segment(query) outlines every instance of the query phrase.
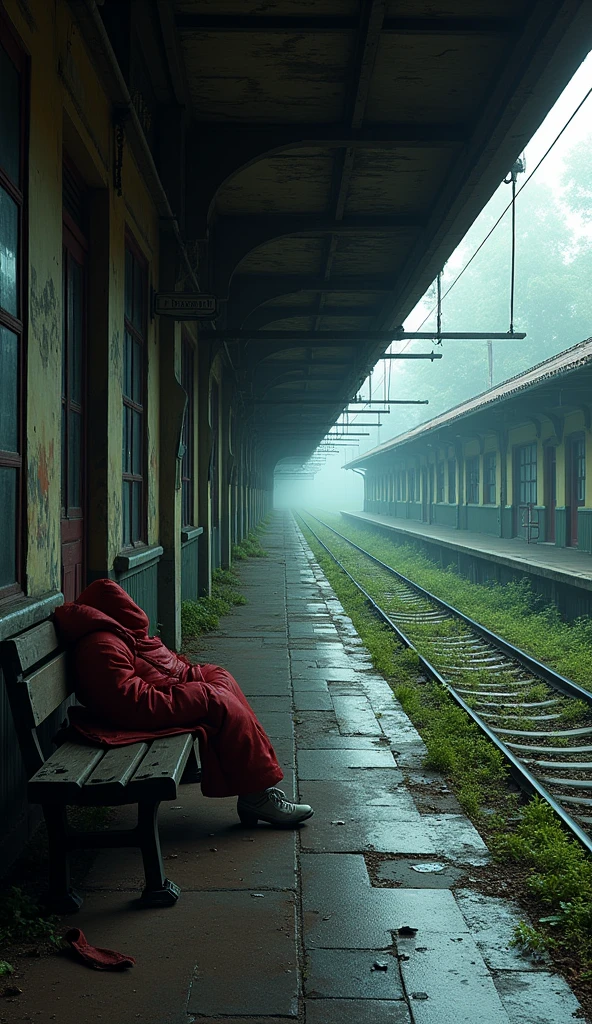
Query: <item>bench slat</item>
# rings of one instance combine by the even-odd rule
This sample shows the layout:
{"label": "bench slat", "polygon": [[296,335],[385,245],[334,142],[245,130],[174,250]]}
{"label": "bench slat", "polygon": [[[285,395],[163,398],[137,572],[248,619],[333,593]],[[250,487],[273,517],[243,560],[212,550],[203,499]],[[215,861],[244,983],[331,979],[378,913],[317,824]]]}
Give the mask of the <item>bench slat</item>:
{"label": "bench slat", "polygon": [[125,802],[125,788],[150,749],[150,744],[143,742],[139,742],[128,746],[113,748],[107,751],[93,772],[86,780],[84,790],[84,799],[93,803],[109,805],[110,800],[116,803]]}
{"label": "bench slat", "polygon": [[44,621],[21,635],[5,641],[5,647],[11,651],[13,667],[15,672],[24,674],[36,663],[48,657],[60,647],[53,623],[49,621]]}
{"label": "bench slat", "polygon": [[30,801],[38,803],[79,803],[85,781],[104,756],[105,750],[94,747],[70,742],[66,742],[48,758],[44,765],[38,770],[28,783],[28,794]]}
{"label": "bench slat", "polygon": [[153,741],[149,750],[127,787],[129,795],[134,795],[136,799],[151,798],[166,800],[177,798],[177,788],[193,746],[193,737],[189,733],[165,737]]}
{"label": "bench slat", "polygon": [[60,654],[30,675],[24,683],[28,692],[34,724],[38,726],[69,697],[72,691],[67,679],[65,654]]}

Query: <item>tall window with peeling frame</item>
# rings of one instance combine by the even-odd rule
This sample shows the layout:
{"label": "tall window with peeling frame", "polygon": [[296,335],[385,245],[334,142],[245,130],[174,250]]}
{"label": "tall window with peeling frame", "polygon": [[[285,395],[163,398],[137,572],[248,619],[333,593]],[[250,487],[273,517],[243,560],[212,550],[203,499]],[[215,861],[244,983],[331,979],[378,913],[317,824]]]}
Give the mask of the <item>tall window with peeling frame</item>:
{"label": "tall window with peeling frame", "polygon": [[466,500],[467,504],[479,504],[479,456],[474,456],[466,459]]}
{"label": "tall window with peeling frame", "polygon": [[23,450],[23,368],[24,348],[23,253],[26,167],[25,132],[25,88],[26,66],[25,57],[2,18],[0,10],[0,338],[0,520],[2,531],[0,546],[0,600],[13,596],[20,591],[21,569],[21,513]]}
{"label": "tall window with peeling frame", "polygon": [[483,458],[483,500],[484,504],[496,504],[496,451],[486,452]]}
{"label": "tall window with peeling frame", "polygon": [[133,240],[129,236],[126,241],[125,260],[125,330],[123,360],[123,427],[122,460],[123,482],[122,506],[123,532],[123,548],[145,543],[146,539],[145,488],[146,338],[147,264]]}

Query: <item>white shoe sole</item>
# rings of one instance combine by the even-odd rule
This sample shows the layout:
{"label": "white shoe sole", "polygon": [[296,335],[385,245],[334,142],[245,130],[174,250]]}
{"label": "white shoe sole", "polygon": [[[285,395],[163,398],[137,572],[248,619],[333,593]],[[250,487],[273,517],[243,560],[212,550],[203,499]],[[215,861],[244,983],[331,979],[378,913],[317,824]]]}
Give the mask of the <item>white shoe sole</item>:
{"label": "white shoe sole", "polygon": [[289,820],[267,816],[263,814],[257,814],[249,810],[236,808],[241,822],[244,827],[255,827],[260,820],[267,823],[280,828],[292,828],[296,827],[313,816],[314,810],[301,816],[296,819]]}

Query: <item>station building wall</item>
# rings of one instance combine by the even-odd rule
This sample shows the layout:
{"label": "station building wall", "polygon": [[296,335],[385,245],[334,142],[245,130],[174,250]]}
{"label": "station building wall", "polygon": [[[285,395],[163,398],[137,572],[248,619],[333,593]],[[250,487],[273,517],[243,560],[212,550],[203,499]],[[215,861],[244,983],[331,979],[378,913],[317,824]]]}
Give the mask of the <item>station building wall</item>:
{"label": "station building wall", "polygon": [[[167,199],[150,153],[133,146],[103,69],[90,55],[65,0],[0,0],[0,196],[3,213],[0,223],[0,642],[43,620],[65,599],[74,599],[91,580],[107,576],[119,582],[147,612],[153,632],[159,631],[169,646],[180,647],[180,601],[209,592],[214,569],[231,564],[232,549],[265,514],[271,505],[272,473],[263,466],[245,424],[234,418],[235,382],[231,365],[200,339],[195,325],[152,316],[152,292],[182,289],[188,273],[162,204]],[[25,779],[3,682],[0,678],[0,870],[15,856],[39,818],[25,801]],[[46,744],[63,718],[63,708],[46,727]]]}
{"label": "station building wall", "polygon": [[560,547],[575,546],[592,554],[592,434],[586,410],[577,410],[551,420],[545,415],[503,431],[472,431],[470,416],[462,421],[462,438],[453,443],[442,443],[428,433],[374,457],[365,472],[365,511],[502,537],[527,537],[526,521],[529,517],[536,526],[531,531],[530,542],[551,543]]}

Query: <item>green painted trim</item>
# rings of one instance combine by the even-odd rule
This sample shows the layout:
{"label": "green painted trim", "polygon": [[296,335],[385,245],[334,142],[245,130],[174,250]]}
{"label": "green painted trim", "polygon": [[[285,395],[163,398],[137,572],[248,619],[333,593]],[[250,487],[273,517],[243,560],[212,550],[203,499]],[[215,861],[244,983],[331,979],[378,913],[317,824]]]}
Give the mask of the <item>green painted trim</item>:
{"label": "green painted trim", "polygon": [[495,536],[499,536],[501,512],[499,506],[487,505],[466,505],[466,528],[470,531]]}
{"label": "green painted trim", "polygon": [[501,508],[501,537],[505,539],[513,538],[513,506],[506,505]]}
{"label": "green painted trim", "polygon": [[181,532],[181,540],[182,544],[187,544],[192,542],[205,532],[203,527],[184,527]]}
{"label": "green painted trim", "polygon": [[579,508],[577,515],[578,539],[578,549],[592,554],[592,509],[584,508]]}
{"label": "green painted trim", "polygon": [[433,514],[433,522],[442,525],[452,528],[457,528],[457,524],[458,514],[456,505],[445,503],[436,503],[432,506]]}
{"label": "green painted trim", "polygon": [[199,541],[199,537],[195,536],[193,540],[187,542],[182,545],[181,554],[181,601],[191,600],[196,601],[199,595],[199,554],[200,548]]}
{"label": "green painted trim", "polygon": [[158,560],[162,555],[164,551],[163,547],[159,545],[155,545],[126,553],[120,553],[114,558],[113,565],[114,570],[118,572],[126,572],[141,567]]}
{"label": "green painted trim", "polygon": [[568,511],[567,507],[556,506],[555,513],[555,545],[558,547],[567,547],[568,527]]}

